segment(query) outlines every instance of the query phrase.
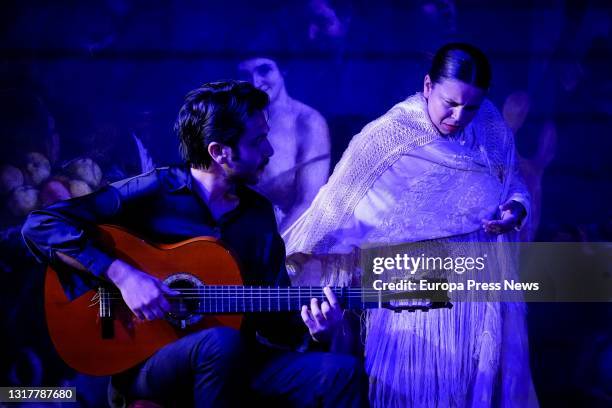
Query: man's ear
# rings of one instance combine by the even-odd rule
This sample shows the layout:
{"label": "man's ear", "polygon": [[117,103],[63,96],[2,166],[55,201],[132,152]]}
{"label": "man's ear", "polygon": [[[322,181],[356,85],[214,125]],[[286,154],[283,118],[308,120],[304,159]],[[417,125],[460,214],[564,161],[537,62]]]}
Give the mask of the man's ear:
{"label": "man's ear", "polygon": [[217,142],[211,142],[208,146],[208,151],[213,161],[220,165],[227,164],[229,163],[229,158],[231,158],[232,154],[231,148],[227,146]]}
{"label": "man's ear", "polygon": [[429,95],[430,97],[433,86],[433,84],[429,75],[425,75],[423,89],[423,94],[425,98],[429,98]]}

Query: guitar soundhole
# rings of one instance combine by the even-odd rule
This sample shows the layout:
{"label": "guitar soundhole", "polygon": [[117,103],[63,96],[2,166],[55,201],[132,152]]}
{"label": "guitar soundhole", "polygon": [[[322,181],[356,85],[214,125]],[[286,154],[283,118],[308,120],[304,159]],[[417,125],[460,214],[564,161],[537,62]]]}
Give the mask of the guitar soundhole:
{"label": "guitar soundhole", "polygon": [[167,316],[167,320],[172,324],[180,329],[184,329],[196,323],[202,319],[203,315],[199,312],[200,306],[198,298],[198,288],[204,287],[204,283],[194,276],[186,273],[178,273],[165,278],[164,283],[172,289],[179,291],[181,294],[176,297],[169,297],[171,307],[171,311]]}

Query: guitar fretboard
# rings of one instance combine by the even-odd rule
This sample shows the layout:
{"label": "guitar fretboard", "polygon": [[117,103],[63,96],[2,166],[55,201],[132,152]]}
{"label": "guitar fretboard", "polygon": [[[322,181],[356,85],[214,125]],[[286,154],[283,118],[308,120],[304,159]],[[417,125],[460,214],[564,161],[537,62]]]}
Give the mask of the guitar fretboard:
{"label": "guitar fretboard", "polygon": [[[168,297],[173,308],[186,308],[195,313],[212,314],[258,312],[287,312],[300,310],[303,305],[310,305],[311,299],[316,298],[321,302],[327,300],[322,287],[273,287],[222,285],[207,285],[202,287],[185,289],[177,289],[181,294]],[[361,288],[331,287],[339,303],[344,309],[360,309],[372,307],[379,292]],[[110,300],[120,299],[118,292],[112,291],[100,291],[100,299],[102,303],[106,303]],[[366,295],[370,301],[364,301]]]}

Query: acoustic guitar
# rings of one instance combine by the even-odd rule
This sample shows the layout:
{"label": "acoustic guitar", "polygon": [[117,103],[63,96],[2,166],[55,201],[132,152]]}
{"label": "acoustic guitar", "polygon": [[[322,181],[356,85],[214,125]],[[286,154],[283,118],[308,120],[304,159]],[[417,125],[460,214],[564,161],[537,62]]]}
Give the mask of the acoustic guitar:
{"label": "acoustic guitar", "polygon": [[[61,358],[76,371],[91,375],[111,375],[128,369],[143,361],[162,347],[186,335],[203,329],[221,325],[239,328],[243,313],[297,311],[313,297],[325,300],[322,287],[277,287],[243,286],[238,264],[228,249],[214,238],[200,237],[169,245],[150,244],[119,227],[107,225],[99,227],[105,246],[115,256],[161,280],[181,294],[168,298],[172,308],[164,320],[140,321],[124,303],[118,290],[110,284],[100,286],[72,300],[67,297],[60,282],[57,271],[48,267],[45,281],[45,313],[51,339]],[[398,295],[387,295],[373,289],[338,287],[332,287],[344,309],[385,308],[396,310],[425,310],[441,307],[452,307],[447,298],[440,300],[440,293],[406,293],[400,298],[437,299],[426,304],[402,306],[393,304]]]}

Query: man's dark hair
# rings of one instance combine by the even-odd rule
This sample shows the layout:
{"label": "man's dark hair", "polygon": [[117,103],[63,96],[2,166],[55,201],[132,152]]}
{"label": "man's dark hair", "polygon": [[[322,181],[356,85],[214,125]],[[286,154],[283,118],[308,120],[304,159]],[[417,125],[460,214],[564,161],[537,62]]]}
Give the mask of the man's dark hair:
{"label": "man's dark hair", "polygon": [[476,47],[465,43],[450,43],[441,47],[436,53],[434,57],[429,71],[429,75],[433,83],[439,83],[445,79],[452,79],[461,81],[475,86],[484,90],[488,90],[491,80],[491,69],[489,61],[483,52]]}
{"label": "man's dark hair", "polygon": [[246,81],[224,81],[207,83],[187,94],[184,105],[180,109],[174,128],[179,138],[179,148],[181,156],[188,166],[203,169],[210,167],[212,159],[208,152],[208,145],[212,142],[217,142],[235,148],[245,130],[246,122],[254,113],[265,109],[269,103],[269,96]]}

